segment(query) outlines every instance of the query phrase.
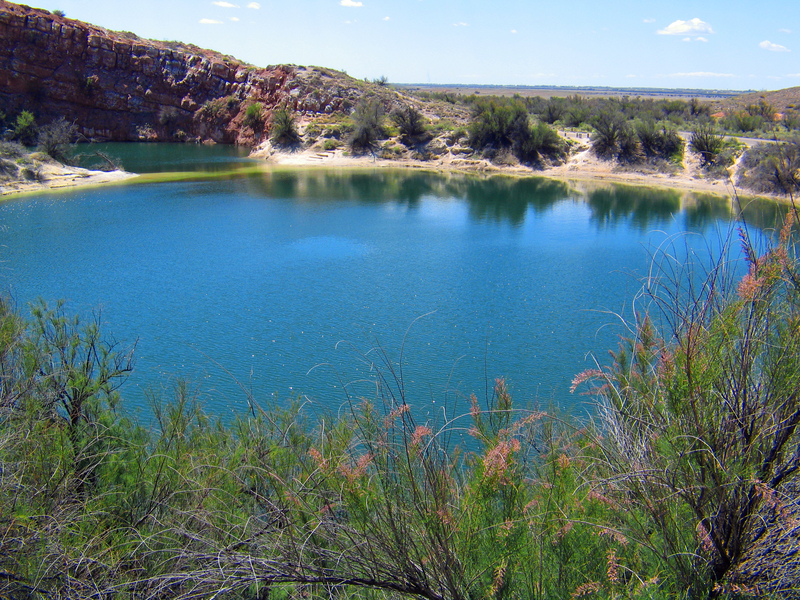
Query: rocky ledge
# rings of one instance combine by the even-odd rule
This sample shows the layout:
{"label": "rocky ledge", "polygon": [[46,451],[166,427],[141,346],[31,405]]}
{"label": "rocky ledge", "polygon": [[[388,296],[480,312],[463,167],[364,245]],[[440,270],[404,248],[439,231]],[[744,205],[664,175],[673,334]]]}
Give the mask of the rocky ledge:
{"label": "rocky ledge", "polygon": [[[76,124],[81,135],[93,140],[132,141],[208,141],[254,145],[265,135],[262,129],[274,107],[283,106],[301,114],[320,114],[349,111],[358,98],[358,88],[348,84],[348,76],[331,70],[283,65],[258,68],[228,56],[186,44],[142,39],[129,32],[114,32],[43,10],[0,0],[0,110],[10,115],[29,109],[41,124],[63,117]],[[265,117],[252,126],[245,118],[248,106],[259,102]]]}

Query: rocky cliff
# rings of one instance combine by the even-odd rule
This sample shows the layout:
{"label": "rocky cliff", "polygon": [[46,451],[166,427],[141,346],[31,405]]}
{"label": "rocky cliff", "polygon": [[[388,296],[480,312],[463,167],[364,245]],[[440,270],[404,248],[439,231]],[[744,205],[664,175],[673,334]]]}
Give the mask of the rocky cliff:
{"label": "rocky cliff", "polygon": [[[359,90],[346,75],[329,70],[282,65],[258,68],[215,52],[184,44],[141,39],[132,33],[111,31],[45,11],[0,0],[0,109],[10,116],[24,110],[31,111],[41,124],[63,117],[74,122],[83,135],[94,140],[134,141],[208,141],[249,144],[257,143],[267,132],[270,110],[280,105],[302,113],[328,113],[349,110],[357,100]],[[247,107],[257,102],[263,106],[265,119],[244,126]]]}

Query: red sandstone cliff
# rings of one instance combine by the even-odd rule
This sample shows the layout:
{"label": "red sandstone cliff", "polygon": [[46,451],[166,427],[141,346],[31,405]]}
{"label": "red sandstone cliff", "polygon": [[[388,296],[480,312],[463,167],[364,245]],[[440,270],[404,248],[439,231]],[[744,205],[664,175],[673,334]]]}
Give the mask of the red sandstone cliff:
{"label": "red sandstone cliff", "polygon": [[358,95],[358,90],[342,82],[345,75],[323,69],[283,66],[257,68],[218,53],[188,45],[140,39],[133,34],[115,32],[40,10],[0,0],[0,110],[12,115],[24,109],[33,112],[40,124],[63,117],[76,123],[80,132],[90,139],[123,141],[152,140],[174,141],[195,140],[250,144],[257,142],[264,133],[242,125],[247,105],[260,101],[268,115],[273,106],[284,105],[302,113],[327,113],[350,109]]}

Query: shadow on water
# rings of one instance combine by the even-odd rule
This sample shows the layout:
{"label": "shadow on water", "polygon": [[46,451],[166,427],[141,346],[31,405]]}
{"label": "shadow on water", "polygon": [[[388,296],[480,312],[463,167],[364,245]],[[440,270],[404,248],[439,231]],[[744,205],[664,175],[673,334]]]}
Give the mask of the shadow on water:
{"label": "shadow on water", "polygon": [[125,170],[138,174],[180,172],[208,172],[221,171],[256,162],[247,158],[249,152],[247,148],[230,145],[208,145],[173,143],[132,143],[111,142],[92,144],[78,144],[76,151],[80,158],[78,166],[89,168],[98,165],[103,165],[104,161],[97,156],[98,152],[105,154],[120,162]]}

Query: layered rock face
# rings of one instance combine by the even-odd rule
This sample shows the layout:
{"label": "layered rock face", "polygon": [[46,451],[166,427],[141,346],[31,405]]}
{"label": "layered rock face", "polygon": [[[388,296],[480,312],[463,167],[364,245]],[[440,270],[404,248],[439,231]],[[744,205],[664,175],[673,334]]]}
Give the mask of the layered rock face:
{"label": "layered rock face", "polygon": [[[288,66],[277,66],[260,69],[214,52],[183,44],[143,40],[133,34],[114,32],[37,9],[0,0],[0,109],[10,116],[24,109],[32,112],[40,124],[63,117],[75,122],[80,132],[89,139],[121,141],[207,141],[254,144],[267,133],[269,110],[280,105],[301,112],[327,113],[349,109],[354,104],[347,91],[331,83],[337,78],[325,70]],[[264,124],[244,126],[246,108],[257,101],[264,107]]]}

